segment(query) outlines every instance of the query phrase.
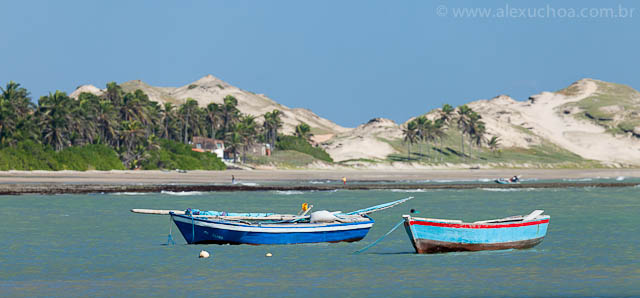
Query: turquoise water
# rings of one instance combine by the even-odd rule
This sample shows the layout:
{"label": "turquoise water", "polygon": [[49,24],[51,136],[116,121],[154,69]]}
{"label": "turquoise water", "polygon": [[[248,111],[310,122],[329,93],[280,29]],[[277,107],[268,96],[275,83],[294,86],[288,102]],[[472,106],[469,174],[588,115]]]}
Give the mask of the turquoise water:
{"label": "turquoise water", "polygon": [[[38,195],[0,197],[2,223],[0,227],[0,297],[25,296],[265,296],[269,295],[306,297],[337,296],[510,296],[640,296],[640,187],[627,188],[601,188],[505,190],[449,190],[406,193],[395,191],[277,192],[261,192],[116,195],[111,194],[42,196]],[[181,235],[173,228],[177,245],[165,246],[170,220],[165,216],[132,214],[130,208],[175,209],[193,208],[232,211],[268,211],[296,213],[304,201],[313,204],[316,211],[321,209],[349,211],[409,196],[416,198],[403,205],[373,214],[376,224],[364,240],[354,243],[273,246],[186,245]],[[404,231],[400,229],[360,256],[352,253],[377,239],[395,225],[410,208],[419,209],[421,216],[469,220],[473,221],[527,213],[535,209],[544,209],[551,219],[547,238],[538,246],[530,250],[416,255]],[[203,248],[213,255],[208,259],[198,259],[198,254]],[[264,257],[269,251],[274,257]]]}

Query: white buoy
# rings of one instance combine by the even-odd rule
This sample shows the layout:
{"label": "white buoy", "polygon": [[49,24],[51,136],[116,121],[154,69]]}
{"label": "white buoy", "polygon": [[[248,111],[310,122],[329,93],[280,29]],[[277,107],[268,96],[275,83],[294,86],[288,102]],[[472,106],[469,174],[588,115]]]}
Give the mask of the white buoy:
{"label": "white buoy", "polygon": [[266,255],[264,256],[268,257],[272,257],[272,253],[266,253]]}
{"label": "white buoy", "polygon": [[202,250],[199,255],[199,258],[208,258],[210,255],[207,251],[203,250]]}

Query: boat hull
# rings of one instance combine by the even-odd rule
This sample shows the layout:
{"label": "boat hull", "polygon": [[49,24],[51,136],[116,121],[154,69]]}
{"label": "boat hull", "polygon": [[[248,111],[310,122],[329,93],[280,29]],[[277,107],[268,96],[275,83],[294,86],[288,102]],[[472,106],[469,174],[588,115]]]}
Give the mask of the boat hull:
{"label": "boat hull", "polygon": [[533,247],[541,243],[545,236],[549,222],[549,218],[538,219],[524,222],[510,223],[486,224],[452,223],[423,219],[410,218],[405,218],[405,228],[417,253],[437,253],[461,251],[471,251],[517,249],[525,249]]}
{"label": "boat hull", "polygon": [[417,239],[414,244],[415,251],[420,254],[427,253],[440,253],[462,251],[473,251],[494,250],[517,249],[527,249],[535,246],[542,242],[543,237],[519,241],[499,243],[466,243],[448,242],[425,239]]}
{"label": "boat hull", "polygon": [[319,224],[297,223],[252,225],[233,222],[201,219],[178,215],[172,215],[173,220],[188,244],[249,244],[253,245],[274,244],[289,244],[331,242],[351,242],[358,241],[364,238],[373,224],[373,220],[355,223]]}

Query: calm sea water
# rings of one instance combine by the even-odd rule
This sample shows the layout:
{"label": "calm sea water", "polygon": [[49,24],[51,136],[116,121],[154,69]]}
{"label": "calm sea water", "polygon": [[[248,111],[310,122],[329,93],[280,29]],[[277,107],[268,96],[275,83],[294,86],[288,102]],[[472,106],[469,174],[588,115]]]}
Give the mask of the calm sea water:
{"label": "calm sea water", "polygon": [[[307,297],[338,296],[524,296],[640,296],[640,187],[607,189],[587,188],[506,191],[484,190],[405,192],[387,191],[277,192],[150,194],[136,195],[124,194],[4,196],[0,198],[0,296],[264,296],[270,295]],[[304,201],[313,204],[316,211],[321,209],[349,211],[401,198],[414,195],[414,200],[398,207],[373,214],[376,224],[364,240],[354,243],[272,246],[187,245],[174,227],[175,245],[165,245],[170,224],[167,216],[132,214],[130,208],[177,209],[192,208],[233,211],[268,211],[296,213]],[[547,238],[536,249],[428,255],[416,255],[404,230],[400,228],[376,246],[357,256],[352,253],[377,239],[394,226],[411,207],[419,210],[421,216],[469,220],[473,221],[527,213],[535,209],[544,209],[551,219]],[[208,259],[198,259],[198,254],[203,248],[213,255]],[[274,257],[264,257],[269,251]]]}

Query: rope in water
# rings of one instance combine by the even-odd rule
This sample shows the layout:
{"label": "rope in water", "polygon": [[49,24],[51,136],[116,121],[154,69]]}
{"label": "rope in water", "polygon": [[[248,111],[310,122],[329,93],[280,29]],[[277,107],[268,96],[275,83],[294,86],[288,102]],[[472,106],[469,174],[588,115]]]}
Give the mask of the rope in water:
{"label": "rope in water", "polygon": [[192,243],[190,244],[194,244],[195,242],[195,227],[193,214],[191,214],[192,228]]}
{"label": "rope in water", "polygon": [[175,244],[175,243],[172,237],[172,216],[170,216],[169,219],[169,232],[168,236],[167,245],[173,244],[174,246]]}
{"label": "rope in water", "polygon": [[365,251],[370,248],[376,245],[377,244],[387,236],[397,229],[399,226],[403,224],[404,220],[404,219],[399,222],[389,231],[381,237],[372,243],[359,250],[355,252],[354,253],[354,254],[358,254]]}

